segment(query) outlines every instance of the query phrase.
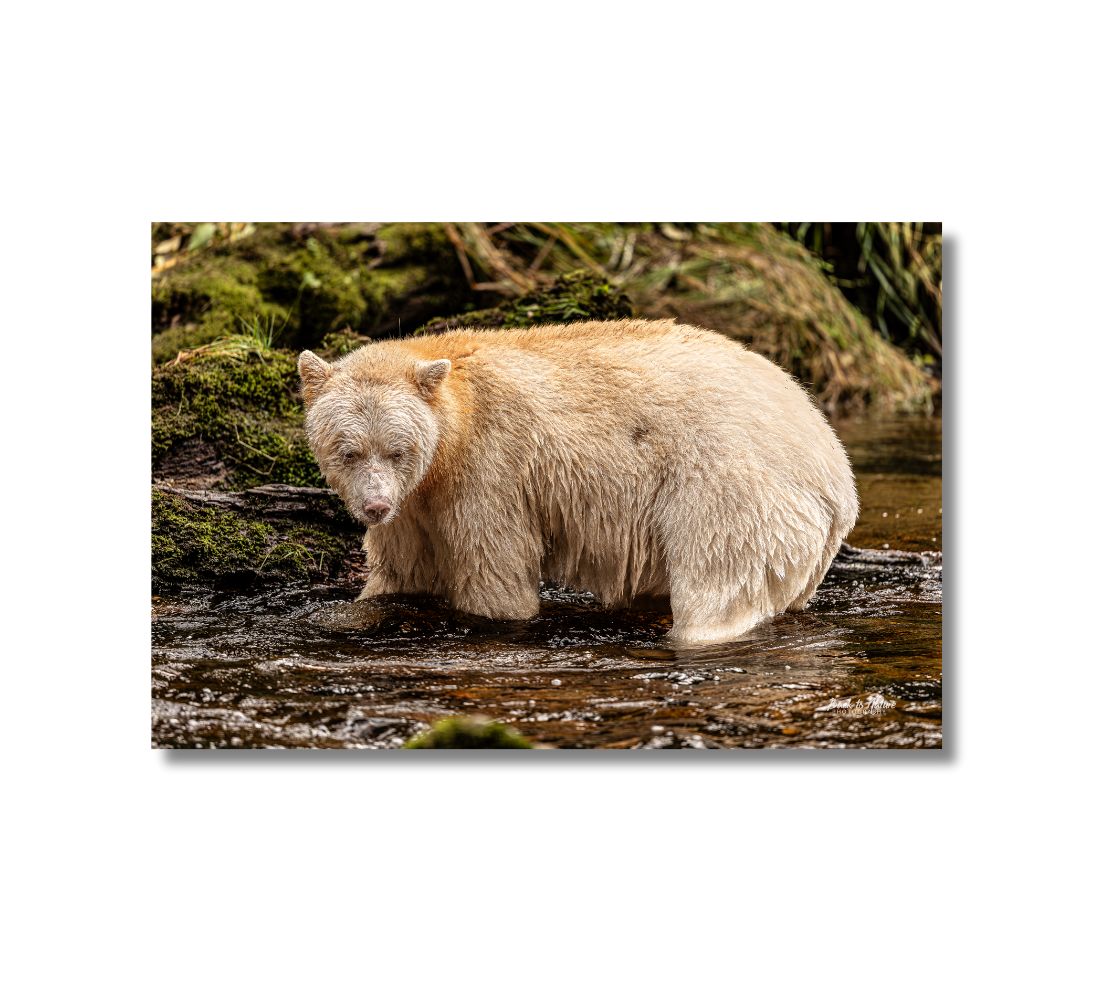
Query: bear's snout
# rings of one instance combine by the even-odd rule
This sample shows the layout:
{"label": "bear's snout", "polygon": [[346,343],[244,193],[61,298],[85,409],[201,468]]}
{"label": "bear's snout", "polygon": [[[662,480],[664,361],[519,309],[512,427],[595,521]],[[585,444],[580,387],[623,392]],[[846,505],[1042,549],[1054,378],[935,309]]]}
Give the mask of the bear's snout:
{"label": "bear's snout", "polygon": [[377,497],[368,499],[364,503],[363,510],[367,518],[374,524],[381,522],[390,511],[391,506],[385,498]]}

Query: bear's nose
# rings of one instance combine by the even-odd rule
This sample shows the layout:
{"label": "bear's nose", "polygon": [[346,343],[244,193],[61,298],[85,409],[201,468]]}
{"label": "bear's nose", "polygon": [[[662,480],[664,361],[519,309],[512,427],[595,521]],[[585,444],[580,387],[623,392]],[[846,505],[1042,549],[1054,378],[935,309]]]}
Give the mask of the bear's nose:
{"label": "bear's nose", "polygon": [[390,511],[390,505],[386,500],[377,498],[366,501],[363,508],[366,515],[375,521],[379,521]]}

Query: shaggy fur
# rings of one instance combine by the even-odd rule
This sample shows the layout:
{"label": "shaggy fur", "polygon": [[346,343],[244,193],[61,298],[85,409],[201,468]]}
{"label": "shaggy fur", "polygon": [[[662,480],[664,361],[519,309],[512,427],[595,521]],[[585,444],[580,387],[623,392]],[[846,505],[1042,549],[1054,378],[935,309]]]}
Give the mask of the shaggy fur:
{"label": "shaggy fur", "polygon": [[327,480],[363,524],[370,572],[362,597],[403,592],[441,595],[464,612],[500,619],[526,619],[538,614],[541,577],[592,592],[608,607],[624,606],[640,596],[670,596],[674,640],[687,645],[731,639],[787,608],[800,609],[809,601],[857,517],[858,503],[849,461],[840,442],[805,392],[777,366],[720,335],[667,321],[619,321],[513,330],[467,330],[371,344],[329,365],[308,351],[299,357],[309,439]]}

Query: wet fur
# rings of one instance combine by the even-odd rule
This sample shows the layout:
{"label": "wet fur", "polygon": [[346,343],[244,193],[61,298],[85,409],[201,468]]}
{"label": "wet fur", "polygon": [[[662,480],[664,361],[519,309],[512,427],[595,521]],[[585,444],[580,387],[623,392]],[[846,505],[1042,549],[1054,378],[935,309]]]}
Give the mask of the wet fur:
{"label": "wet fur", "polygon": [[[407,591],[440,595],[465,612],[501,619],[526,619],[538,613],[541,577],[595,593],[607,607],[622,607],[641,597],[669,595],[674,619],[672,637],[685,644],[730,640],[783,610],[805,607],[857,517],[858,504],[848,457],[827,422],[802,389],[774,364],[717,334],[665,321],[623,321],[534,328],[528,331],[470,330],[372,344],[329,366],[306,351],[301,360],[309,438],[327,480],[361,521],[363,500],[377,491],[391,499],[390,519],[365,533],[370,575],[362,597]],[[340,449],[364,442],[361,460],[341,461]]]}

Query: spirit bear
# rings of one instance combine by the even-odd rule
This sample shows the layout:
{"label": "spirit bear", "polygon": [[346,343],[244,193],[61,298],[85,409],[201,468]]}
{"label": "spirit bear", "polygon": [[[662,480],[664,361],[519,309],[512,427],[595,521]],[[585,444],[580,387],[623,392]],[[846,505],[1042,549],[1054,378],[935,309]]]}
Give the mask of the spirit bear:
{"label": "spirit bear", "polygon": [[633,320],[536,327],[528,330],[464,330],[368,344],[331,365],[307,350],[298,358],[309,440],[326,480],[366,529],[369,576],[362,598],[391,593],[438,594],[462,612],[498,619],[528,619],[538,614],[541,578],[593,592],[607,608],[624,606],[639,597],[669,596],[673,618],[671,638],[684,646],[730,640],[786,609],[801,609],[810,600],[857,516],[858,501],[847,455],[822,413],[786,372],[721,335],[668,321]]}

